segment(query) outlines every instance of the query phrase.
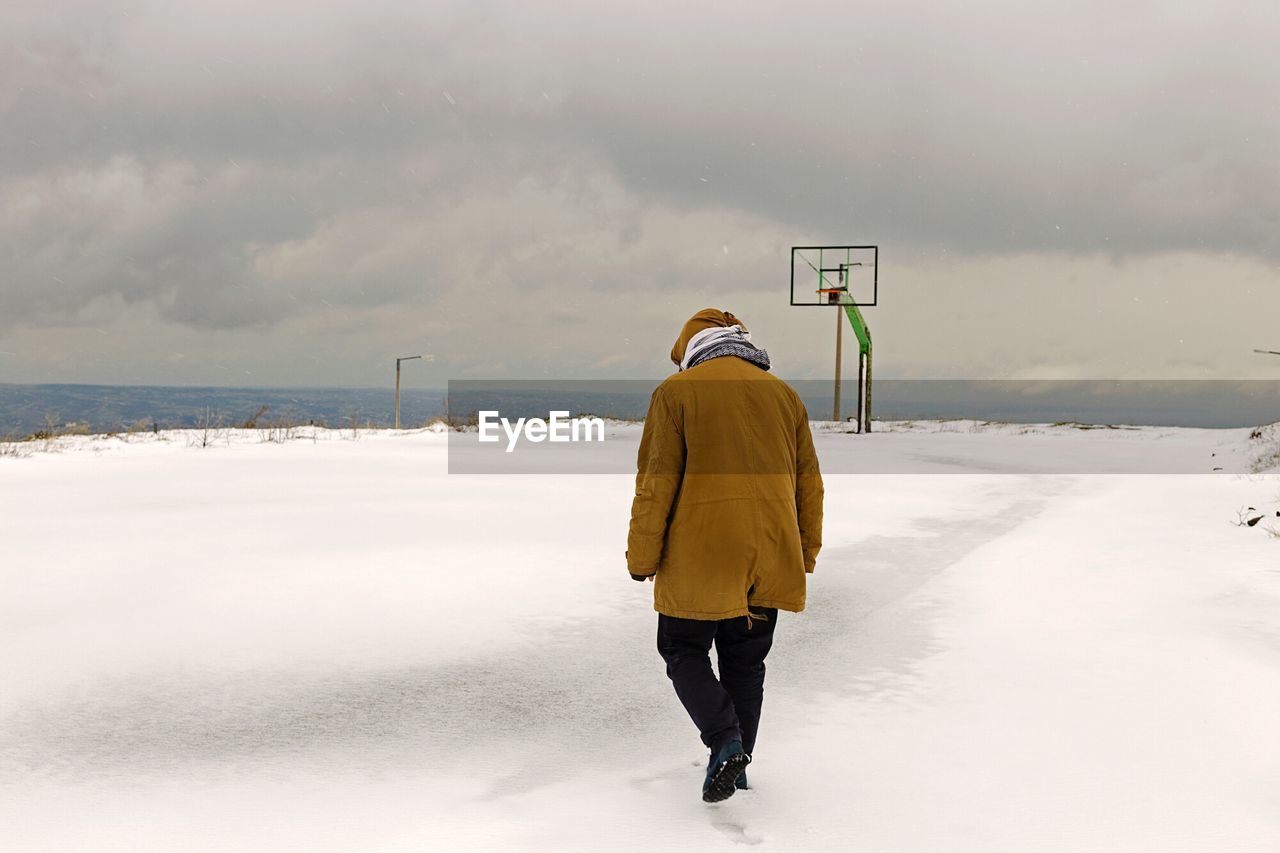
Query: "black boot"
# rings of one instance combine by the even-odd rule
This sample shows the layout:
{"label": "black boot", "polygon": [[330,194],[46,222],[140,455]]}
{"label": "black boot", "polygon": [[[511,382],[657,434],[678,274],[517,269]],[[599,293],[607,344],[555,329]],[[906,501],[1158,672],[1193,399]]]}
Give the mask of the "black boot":
{"label": "black boot", "polygon": [[725,745],[711,758],[703,788],[703,801],[710,803],[719,802],[729,798],[735,793],[738,779],[751,759],[743,750],[741,742],[734,740]]}

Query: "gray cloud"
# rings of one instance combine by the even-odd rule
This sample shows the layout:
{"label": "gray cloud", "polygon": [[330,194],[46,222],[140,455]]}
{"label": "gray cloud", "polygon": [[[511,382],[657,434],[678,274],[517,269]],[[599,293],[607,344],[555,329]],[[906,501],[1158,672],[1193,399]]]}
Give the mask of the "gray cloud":
{"label": "gray cloud", "polygon": [[[220,331],[254,330],[259,361],[275,348],[308,347],[339,311],[352,353],[400,335],[400,321],[448,343],[454,370],[567,361],[535,334],[488,335],[495,306],[521,306],[525,319],[567,329],[623,305],[629,317],[685,313],[724,293],[764,306],[781,297],[790,242],[880,241],[923,328],[941,326],[918,276],[957,256],[1005,276],[988,293],[1043,293],[1055,274],[1034,274],[1035,256],[1080,272],[1089,301],[1113,299],[1096,259],[1192,254],[1202,259],[1171,275],[1169,317],[1185,309],[1220,255],[1223,271],[1280,260],[1280,118],[1273,104],[1280,11],[1259,5],[933,4],[926,13],[896,4],[789,3],[719,8],[658,4],[622,13],[607,4],[316,2],[168,4],[103,0],[6,9],[0,18],[0,334],[106,325],[170,341],[184,329],[210,347]],[[650,360],[619,360],[603,339],[590,363],[651,373]],[[1035,297],[1018,309],[1031,328],[1053,321]],[[307,379],[321,382],[337,370],[321,361]],[[954,369],[940,353],[933,368]]]}
{"label": "gray cloud", "polygon": [[[750,11],[720,39],[711,16],[668,31],[660,61],[651,55],[653,40],[637,38],[612,46],[617,66],[644,72],[605,80],[582,71],[575,105],[631,183],[694,200],[713,194],[832,236],[857,231],[887,242],[932,245],[968,252],[1046,250],[1130,252],[1194,247],[1276,256],[1280,173],[1269,154],[1280,141],[1271,91],[1277,68],[1272,45],[1280,30],[1277,9],[1208,7],[1010,4],[932,5],[927,16],[899,7],[876,6],[836,13],[820,4],[788,4],[788,13],[771,20]],[[665,20],[652,21],[655,39]]]}

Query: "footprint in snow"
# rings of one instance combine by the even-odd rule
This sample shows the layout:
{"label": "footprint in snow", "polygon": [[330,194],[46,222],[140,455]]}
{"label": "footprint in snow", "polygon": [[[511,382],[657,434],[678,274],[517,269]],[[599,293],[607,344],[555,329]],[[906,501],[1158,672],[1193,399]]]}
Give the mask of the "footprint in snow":
{"label": "footprint in snow", "polygon": [[739,844],[754,845],[762,843],[763,839],[748,833],[745,826],[732,820],[718,819],[712,821],[711,825],[732,841]]}

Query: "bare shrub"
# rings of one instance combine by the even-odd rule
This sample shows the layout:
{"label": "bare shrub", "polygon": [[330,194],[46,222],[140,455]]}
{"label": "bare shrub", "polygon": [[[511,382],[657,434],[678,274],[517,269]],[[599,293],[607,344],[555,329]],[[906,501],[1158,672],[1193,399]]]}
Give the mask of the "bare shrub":
{"label": "bare shrub", "polygon": [[25,458],[31,455],[32,449],[30,444],[21,441],[11,436],[0,437],[0,458]]}
{"label": "bare shrub", "polygon": [[443,422],[451,430],[462,432],[478,430],[479,414],[477,410],[473,410],[465,415],[455,414],[447,410],[443,416],[433,419],[431,423]]}
{"label": "bare shrub", "polygon": [[225,430],[223,426],[224,420],[222,416],[213,412],[210,408],[206,407],[195,419],[195,431],[190,442],[191,446],[206,448],[210,446],[218,439],[225,436]]}
{"label": "bare shrub", "polygon": [[361,430],[367,430],[371,428],[369,421],[362,421],[357,410],[350,410],[345,417],[346,428],[343,432],[343,436],[349,440],[358,441],[361,436]]}
{"label": "bare shrub", "polygon": [[1251,506],[1242,508],[1237,511],[1237,518],[1234,522],[1230,522],[1233,526],[1242,527],[1252,527],[1258,524],[1260,520],[1264,517],[1256,508]]}
{"label": "bare shrub", "polygon": [[24,441],[31,442],[35,441],[44,442],[47,446],[59,433],[59,421],[58,416],[54,413],[46,413],[44,420],[44,426],[34,431],[25,437]]}
{"label": "bare shrub", "polygon": [[299,425],[291,420],[278,421],[258,428],[259,440],[264,443],[285,443],[294,440],[299,437]]}
{"label": "bare shrub", "polygon": [[131,436],[148,432],[155,433],[159,432],[159,425],[152,420],[144,418],[138,420],[126,427],[126,433]]}
{"label": "bare shrub", "polygon": [[1254,450],[1254,455],[1249,467],[1251,473],[1264,473],[1280,466],[1280,424],[1271,424],[1253,430],[1250,434],[1249,438]]}
{"label": "bare shrub", "polygon": [[242,429],[256,429],[258,425],[258,420],[270,410],[270,406],[265,404],[260,406],[254,414],[242,424]]}

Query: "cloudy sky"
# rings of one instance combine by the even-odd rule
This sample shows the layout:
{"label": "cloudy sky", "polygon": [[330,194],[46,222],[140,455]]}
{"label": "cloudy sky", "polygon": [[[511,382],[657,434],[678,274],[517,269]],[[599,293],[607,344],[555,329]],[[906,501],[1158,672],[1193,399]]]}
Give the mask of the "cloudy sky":
{"label": "cloudy sky", "polygon": [[1280,348],[1280,6],[1275,2],[688,3],[468,2],[93,2],[0,0],[0,381],[250,385],[380,385],[388,380],[394,355],[432,354],[405,374],[410,385],[435,388],[451,378],[649,378],[669,372],[666,354],[683,318],[707,305],[742,315],[785,377],[816,378],[830,374],[833,320],[826,310],[787,307],[791,244],[879,243],[880,305],[868,311],[880,376],[952,378],[1236,378],[1280,376],[1280,358],[1252,355],[1252,347]]}

